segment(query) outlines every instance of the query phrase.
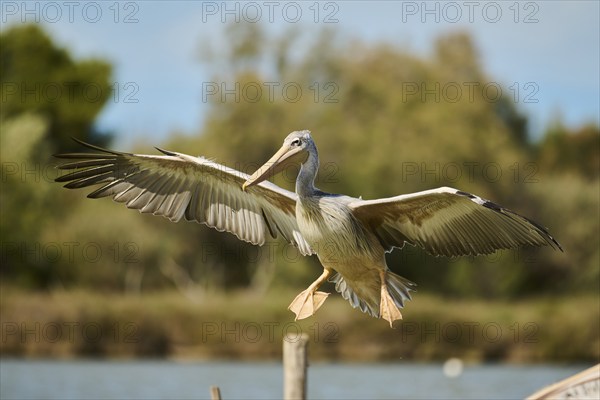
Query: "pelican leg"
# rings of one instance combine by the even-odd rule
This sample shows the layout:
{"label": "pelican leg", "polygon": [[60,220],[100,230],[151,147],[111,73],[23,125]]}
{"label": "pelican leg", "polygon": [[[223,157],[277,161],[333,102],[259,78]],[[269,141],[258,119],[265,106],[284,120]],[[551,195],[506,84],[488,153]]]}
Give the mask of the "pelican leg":
{"label": "pelican leg", "polygon": [[384,270],[380,271],[381,285],[380,313],[380,317],[386,320],[390,323],[390,327],[394,328],[393,327],[393,322],[396,320],[402,319],[402,315],[399,309],[394,302],[388,291],[387,286],[386,278],[387,272]]}
{"label": "pelican leg", "polygon": [[303,319],[312,316],[324,302],[329,294],[330,293],[315,291],[320,287],[323,282],[325,282],[331,273],[330,269],[325,268],[323,272],[318,279],[313,282],[309,287],[298,295],[287,308],[296,314],[295,320]]}

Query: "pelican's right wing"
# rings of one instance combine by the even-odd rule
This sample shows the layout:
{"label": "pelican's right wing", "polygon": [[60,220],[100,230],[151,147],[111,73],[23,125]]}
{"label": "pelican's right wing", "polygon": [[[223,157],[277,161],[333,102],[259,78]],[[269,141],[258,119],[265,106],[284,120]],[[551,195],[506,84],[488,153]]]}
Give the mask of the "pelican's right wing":
{"label": "pelican's right wing", "polygon": [[231,232],[240,239],[261,246],[268,236],[275,237],[280,234],[290,243],[297,247],[303,255],[315,254],[298,230],[295,214],[297,195],[266,181],[242,191],[242,186],[248,175],[206,159],[158,149],[165,155],[144,155],[118,152],[104,149],[79,141],[83,145],[99,152],[59,154],[55,157],[73,160],[59,166],[60,169],[75,170],[56,179],[57,182],[67,182],[66,188],[81,188],[98,184],[103,185],[87,196],[91,198],[112,197],[115,201],[125,203],[128,208],[136,209],[144,213],[164,216],[177,223],[183,216],[187,220],[193,220],[218,230]]}

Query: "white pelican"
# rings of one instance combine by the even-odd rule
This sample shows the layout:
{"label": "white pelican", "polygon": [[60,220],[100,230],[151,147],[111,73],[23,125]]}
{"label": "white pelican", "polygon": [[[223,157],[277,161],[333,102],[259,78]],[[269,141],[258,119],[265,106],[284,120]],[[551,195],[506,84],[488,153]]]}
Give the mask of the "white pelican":
{"label": "white pelican", "polygon": [[[313,185],[319,165],[317,149],[309,131],[294,131],[286,137],[280,150],[251,176],[203,158],[159,149],[165,155],[146,155],[116,152],[79,142],[99,153],[58,154],[59,158],[75,160],[62,164],[59,168],[76,170],[56,179],[68,188],[80,188],[98,184],[103,185],[87,196],[91,198],[109,197],[141,212],[165,216],[176,223],[183,217],[235,235],[242,240],[261,246],[268,237],[280,236],[297,247],[303,255],[316,254],[325,269],[319,278],[293,300],[289,307],[299,320],[313,315],[329,295],[316,289],[329,277],[336,289],[352,306],[374,317],[385,319],[391,324],[402,317],[400,310],[410,298],[416,284],[388,270],[384,254],[407,243],[417,245],[434,255],[452,256],[486,254],[496,250],[528,245],[537,246],[548,245],[562,251],[559,243],[540,225],[518,214],[472,194],[446,187],[383,199],[365,200],[320,191]],[[265,180],[284,169],[291,163],[301,163],[294,194]]]}

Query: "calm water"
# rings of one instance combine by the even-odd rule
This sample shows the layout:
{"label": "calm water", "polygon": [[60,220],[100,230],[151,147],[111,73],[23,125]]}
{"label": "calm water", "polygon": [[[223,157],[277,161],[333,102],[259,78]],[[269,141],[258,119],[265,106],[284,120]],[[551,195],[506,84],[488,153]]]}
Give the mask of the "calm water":
{"label": "calm water", "polygon": [[[0,364],[0,398],[4,400],[13,399],[158,399],[170,398],[187,399],[209,398],[209,386],[219,385],[224,399],[280,399],[282,392],[282,365],[275,363],[206,362],[182,363],[167,361],[136,361],[126,362],[104,361],[30,361],[1,359]],[[312,399],[326,399],[471,398],[475,399],[498,398],[523,398],[544,386],[587,368],[585,365],[572,367],[485,365],[466,366],[462,374],[455,378],[449,378],[444,375],[441,364],[316,364],[309,367],[308,396]]]}

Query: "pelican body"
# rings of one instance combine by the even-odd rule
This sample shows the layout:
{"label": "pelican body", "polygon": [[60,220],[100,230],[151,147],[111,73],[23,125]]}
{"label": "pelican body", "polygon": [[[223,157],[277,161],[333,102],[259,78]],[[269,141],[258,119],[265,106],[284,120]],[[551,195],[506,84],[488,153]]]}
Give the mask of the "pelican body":
{"label": "pelican body", "polygon": [[[164,155],[141,155],[111,151],[79,142],[100,152],[60,154],[56,157],[74,160],[58,167],[75,171],[56,179],[68,188],[79,188],[97,184],[103,185],[87,196],[92,198],[109,197],[139,211],[164,216],[175,222],[184,217],[223,231],[229,231],[241,239],[260,246],[269,237],[281,236],[305,255],[316,254],[324,269],[321,275],[292,301],[289,307],[299,320],[313,315],[329,295],[317,289],[328,279],[335,283],[335,288],[352,306],[374,317],[386,319],[392,327],[395,320],[402,319],[401,309],[414,291],[415,283],[389,271],[384,254],[407,243],[418,245],[433,255],[452,256],[486,254],[499,250],[527,245],[537,246],[548,245],[562,251],[560,244],[539,224],[505,208],[472,194],[446,187],[383,199],[365,200],[321,191],[313,185],[319,166],[318,152],[309,130],[290,132],[279,151],[251,176],[202,158],[159,149]],[[301,164],[294,193],[270,183],[267,179],[294,163]]]}

